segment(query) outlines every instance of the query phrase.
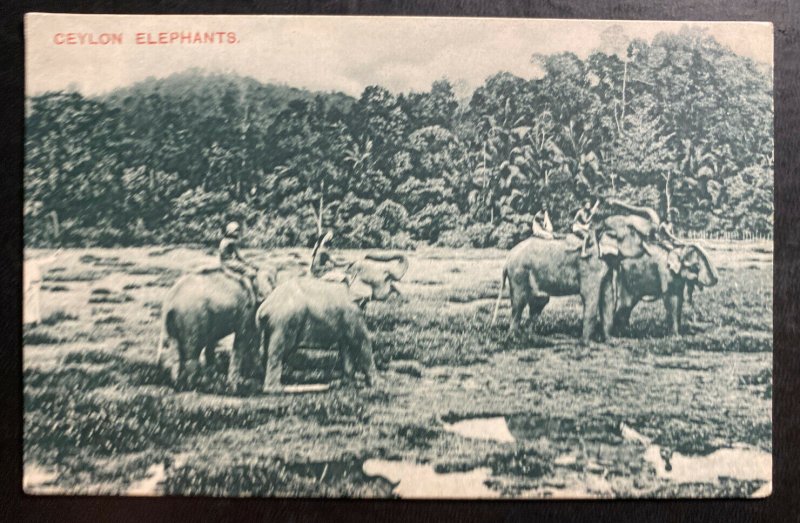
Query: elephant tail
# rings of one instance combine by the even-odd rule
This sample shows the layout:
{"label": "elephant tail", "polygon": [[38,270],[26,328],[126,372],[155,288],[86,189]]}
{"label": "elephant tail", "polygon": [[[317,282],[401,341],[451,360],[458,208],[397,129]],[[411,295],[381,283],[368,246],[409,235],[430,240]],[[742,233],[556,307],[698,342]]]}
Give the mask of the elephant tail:
{"label": "elephant tail", "polygon": [[166,349],[171,337],[171,333],[174,332],[174,309],[169,309],[164,313],[157,350],[157,365],[161,366],[163,354]]}
{"label": "elephant tail", "polygon": [[494,326],[497,316],[506,280],[507,280],[508,276],[506,268],[504,267],[501,278],[501,285],[499,290],[492,317],[491,321],[490,326]]}

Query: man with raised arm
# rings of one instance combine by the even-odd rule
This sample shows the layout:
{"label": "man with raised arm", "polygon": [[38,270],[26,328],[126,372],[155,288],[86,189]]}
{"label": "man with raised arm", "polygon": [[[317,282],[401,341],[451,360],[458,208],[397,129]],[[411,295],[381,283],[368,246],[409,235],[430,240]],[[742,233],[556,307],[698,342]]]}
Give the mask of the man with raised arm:
{"label": "man with raised arm", "polygon": [[572,232],[582,240],[581,257],[587,257],[590,255],[585,251],[591,234],[591,230],[592,220],[600,204],[599,198],[592,207],[590,199],[585,199],[581,207],[576,214],[573,221]]}
{"label": "man with raised arm", "polygon": [[220,261],[223,271],[230,276],[239,281],[252,298],[254,303],[258,303],[258,295],[255,280],[257,273],[257,269],[251,264],[245,261],[239,251],[238,243],[240,235],[240,227],[238,222],[233,221],[227,224],[224,236],[219,245],[219,251]]}
{"label": "man with raised arm", "polygon": [[534,237],[546,239],[554,239],[554,236],[552,224],[550,220],[549,213],[547,207],[543,205],[539,211],[534,215],[532,223],[532,233]]}

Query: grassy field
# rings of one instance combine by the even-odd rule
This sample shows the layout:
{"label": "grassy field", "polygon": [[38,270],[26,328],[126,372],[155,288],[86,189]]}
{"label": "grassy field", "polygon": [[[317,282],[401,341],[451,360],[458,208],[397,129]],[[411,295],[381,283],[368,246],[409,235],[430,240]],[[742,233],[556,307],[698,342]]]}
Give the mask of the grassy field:
{"label": "grassy field", "polygon": [[[687,334],[666,338],[661,302],[643,303],[632,314],[633,336],[587,347],[578,345],[580,306],[578,298],[553,299],[531,331],[514,340],[507,339],[508,299],[504,300],[498,325],[491,329],[489,321],[505,253],[498,250],[425,249],[410,254],[410,268],[401,284],[403,301],[369,304],[367,314],[381,380],[379,388],[336,387],[317,393],[235,397],[214,390],[174,393],[164,372],[154,365],[162,297],[181,273],[215,262],[210,253],[183,248],[81,249],[65,251],[46,273],[42,299],[44,322],[24,331],[24,457],[28,492],[287,496],[395,496],[395,478],[366,472],[365,460],[395,461],[430,468],[430,476],[444,481],[479,472],[484,496],[749,496],[765,484],[764,478],[723,477],[696,483],[671,481],[647,456],[645,444],[626,437],[626,426],[661,449],[692,458],[739,445],[771,453],[772,311],[772,246],[707,244],[721,275],[720,285],[696,294],[694,308],[687,312]],[[335,358],[310,351],[287,369],[289,383],[325,382],[336,378]],[[450,429],[463,420],[503,418],[513,440],[464,436]],[[249,254],[293,271],[309,255],[305,250]],[[364,253],[345,250],[339,255],[354,260]]]}

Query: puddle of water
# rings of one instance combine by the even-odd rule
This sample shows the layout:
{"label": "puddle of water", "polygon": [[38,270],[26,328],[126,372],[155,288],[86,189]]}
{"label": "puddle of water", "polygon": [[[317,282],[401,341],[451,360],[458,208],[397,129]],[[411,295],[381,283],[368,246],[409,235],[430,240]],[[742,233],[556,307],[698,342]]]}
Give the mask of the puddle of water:
{"label": "puddle of water", "polygon": [[476,439],[491,440],[506,443],[514,443],[516,440],[509,430],[505,417],[492,417],[490,418],[472,418],[459,421],[452,424],[444,423],[443,427],[445,431],[455,433],[467,438]]}
{"label": "puddle of water", "polygon": [[148,476],[141,480],[135,482],[130,485],[126,493],[128,496],[150,496],[157,495],[159,484],[163,482],[166,477],[166,466],[162,463],[150,466],[147,471]]}
{"label": "puddle of water", "polygon": [[652,443],[650,439],[622,423],[621,428],[623,438],[630,441],[635,441],[645,446],[644,457],[655,468],[657,476],[677,483],[716,482],[721,477],[743,480],[760,480],[768,483],[753,493],[753,497],[765,497],[771,493],[772,460],[771,454],[747,445],[736,444],[730,448],[722,448],[705,455],[685,455],[678,453],[663,452],[661,447]]}
{"label": "puddle of water", "polygon": [[131,496],[155,496],[161,494],[162,485],[166,477],[166,473],[169,468],[179,468],[183,466],[187,460],[188,454],[181,453],[173,457],[166,462],[152,465],[147,469],[147,476],[140,480],[132,483],[127,489],[125,494]]}
{"label": "puddle of water", "polygon": [[330,384],[326,384],[308,384],[288,385],[283,387],[283,392],[288,393],[303,393],[324,392],[330,390]]}
{"label": "puddle of water", "polygon": [[437,499],[488,498],[498,498],[501,494],[488,488],[485,483],[490,478],[491,469],[484,467],[465,472],[437,473],[432,465],[427,465],[398,461],[392,461],[376,459],[370,459],[365,461],[362,468],[364,473],[369,476],[381,476],[394,484],[393,493],[403,498]]}
{"label": "puddle of water", "polygon": [[[647,461],[654,465],[658,477],[668,479],[677,483],[710,482],[715,482],[721,477],[725,477],[742,480],[754,480],[771,481],[772,469],[772,455],[751,447],[741,446],[719,449],[705,456],[687,456],[674,452],[667,462],[661,455],[661,448],[655,444],[646,449],[644,456]],[[667,464],[672,467],[669,471]]]}
{"label": "puddle of water", "polygon": [[29,465],[25,464],[23,471],[23,491],[29,494],[48,494],[61,492],[53,483],[58,479],[58,474],[54,471],[48,470],[38,465],[34,464]]}

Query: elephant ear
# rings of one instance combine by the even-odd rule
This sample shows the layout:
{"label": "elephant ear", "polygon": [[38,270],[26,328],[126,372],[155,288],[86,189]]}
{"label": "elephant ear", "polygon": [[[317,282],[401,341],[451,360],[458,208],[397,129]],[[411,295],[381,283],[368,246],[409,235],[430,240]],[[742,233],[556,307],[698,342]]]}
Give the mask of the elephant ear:
{"label": "elephant ear", "polygon": [[386,267],[387,275],[386,279],[389,280],[399,281],[406,274],[409,265],[407,257],[401,254],[393,254],[389,255],[381,254],[367,254],[364,259],[375,261],[386,262]]}
{"label": "elephant ear", "polygon": [[[684,266],[696,266],[697,270],[692,273],[693,279],[698,279],[698,284],[712,286],[718,282],[719,278],[718,272],[711,262],[707,253],[699,245],[691,244],[684,248],[684,253],[682,259],[684,262]],[[686,263],[686,259],[690,257],[693,258],[690,265]]]}
{"label": "elephant ear", "polygon": [[680,253],[678,249],[673,249],[669,251],[667,258],[667,265],[670,271],[674,274],[679,274],[684,265],[684,261],[686,256],[685,253]]}

